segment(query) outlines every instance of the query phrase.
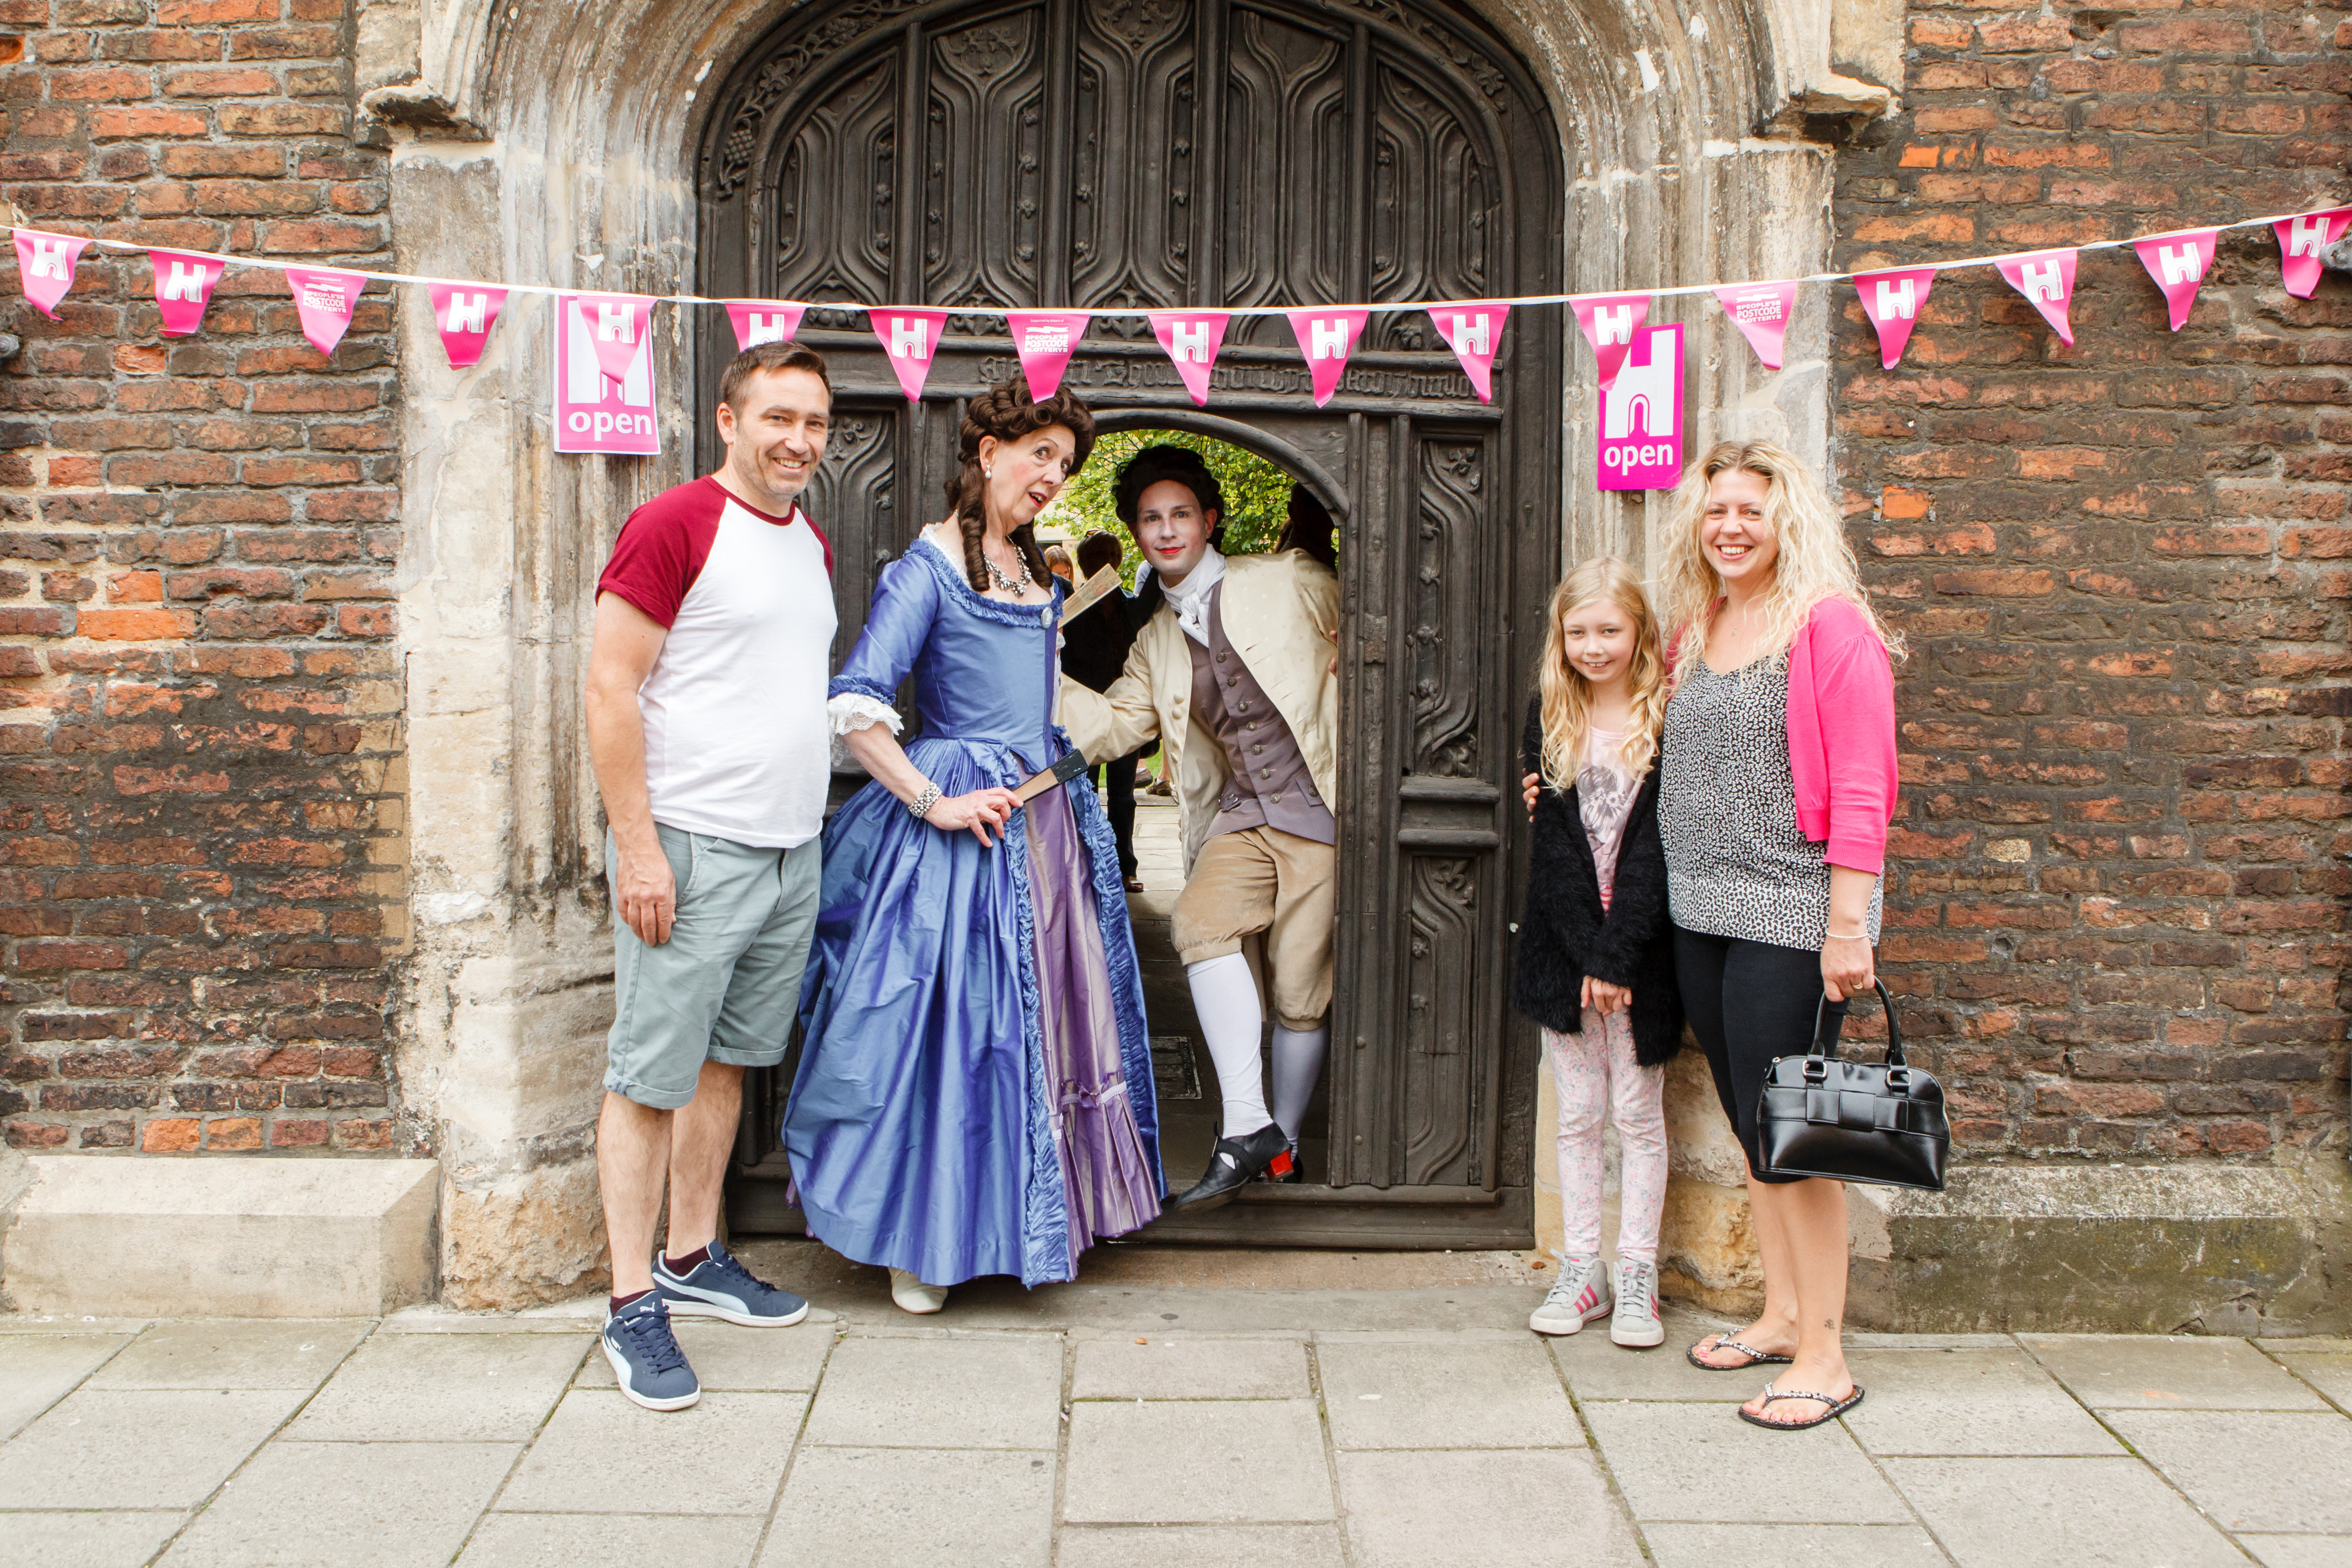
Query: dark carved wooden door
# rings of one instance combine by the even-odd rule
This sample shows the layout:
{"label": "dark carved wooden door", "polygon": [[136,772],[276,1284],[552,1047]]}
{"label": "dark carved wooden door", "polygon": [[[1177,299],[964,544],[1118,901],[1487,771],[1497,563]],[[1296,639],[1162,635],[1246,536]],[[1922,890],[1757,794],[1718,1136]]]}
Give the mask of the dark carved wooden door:
{"label": "dark carved wooden door", "polygon": [[[1016,367],[998,317],[953,315],[921,401],[904,399],[858,311],[823,302],[1126,308],[1483,298],[1551,290],[1564,267],[1561,142],[1540,97],[1507,47],[1475,19],[1404,0],[835,0],[798,13],[740,62],[715,95],[700,162],[702,293],[818,302],[801,331],[833,361],[840,421],[809,504],[835,540],[841,655],[861,625],[877,571],[939,514],[963,402]],[[1374,315],[1339,395],[1318,411],[1286,323],[1277,316],[1234,319],[1207,414],[1194,410],[1140,318],[1098,319],[1067,377],[1109,425],[1186,425],[1256,450],[1318,489],[1342,522],[1344,743],[1339,951],[1329,1085],[1329,1185],[1255,1189],[1244,1203],[1154,1234],[1339,1245],[1521,1246],[1530,1238],[1534,1037],[1507,1009],[1508,925],[1522,893],[1524,821],[1513,805],[1517,727],[1559,556],[1561,331],[1550,311],[1515,320],[1485,405],[1421,313]],[[746,1230],[787,1225],[775,1140],[782,1077],[750,1095],[730,1212]],[[703,313],[699,363],[714,367],[733,350],[723,317]]]}

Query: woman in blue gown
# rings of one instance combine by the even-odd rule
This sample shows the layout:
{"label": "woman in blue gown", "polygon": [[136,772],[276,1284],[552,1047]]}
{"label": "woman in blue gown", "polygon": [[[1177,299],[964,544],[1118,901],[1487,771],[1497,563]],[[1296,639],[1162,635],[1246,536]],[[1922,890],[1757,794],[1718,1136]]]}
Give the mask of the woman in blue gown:
{"label": "woman in blue gown", "polygon": [[[1152,1082],[1139,980],[1112,833],[1098,800],[1081,781],[1017,804],[1011,789],[1070,749],[1053,721],[1062,592],[1034,541],[1033,519],[1086,458],[1094,433],[1086,406],[1066,391],[1037,404],[1009,381],[972,402],[961,428],[961,469],[948,486],[951,513],[880,573],[867,624],[829,692],[834,727],[873,778],[826,826],[821,906],[802,1008],[805,1046],[782,1132],[810,1232],[846,1258],[891,1269],[894,1300],[911,1312],[939,1311],[949,1287],[982,1274],[1016,1274],[1028,1285],[1074,1279],[1084,1249],[1156,1218],[1162,1196]],[[901,747],[895,694],[911,673],[920,734]]]}

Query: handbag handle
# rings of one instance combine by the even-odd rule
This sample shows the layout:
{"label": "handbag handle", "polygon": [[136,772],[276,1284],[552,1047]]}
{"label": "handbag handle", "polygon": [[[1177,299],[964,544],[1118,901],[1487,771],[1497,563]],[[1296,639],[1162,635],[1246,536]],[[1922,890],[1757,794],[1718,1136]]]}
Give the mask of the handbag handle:
{"label": "handbag handle", "polygon": [[[1834,1056],[1845,1013],[1832,1014],[1827,1011],[1827,998],[1825,992],[1817,1006],[1811,1056],[1819,1060]],[[1907,1066],[1902,1044],[1895,1011],[1890,993],[1882,982],[1874,977],[1873,984],[1885,1013],[1888,1035],[1885,1063],[1888,1068],[1904,1068]]]}

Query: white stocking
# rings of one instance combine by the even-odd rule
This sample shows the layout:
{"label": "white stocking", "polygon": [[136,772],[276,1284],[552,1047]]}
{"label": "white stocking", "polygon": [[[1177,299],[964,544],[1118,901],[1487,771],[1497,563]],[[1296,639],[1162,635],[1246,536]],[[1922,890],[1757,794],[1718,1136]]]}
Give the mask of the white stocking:
{"label": "white stocking", "polygon": [[1273,1117],[1294,1145],[1297,1140],[1323,1065],[1328,1037],[1328,1024],[1307,1030],[1294,1030],[1277,1024],[1274,1031],[1272,1045]]}
{"label": "white stocking", "polygon": [[1187,972],[1195,1009],[1209,1055],[1215,1067],[1223,1100],[1223,1137],[1246,1137],[1271,1122],[1264,1098],[1259,1046],[1263,1017],[1256,984],[1244,955],[1235,953],[1187,965]]}

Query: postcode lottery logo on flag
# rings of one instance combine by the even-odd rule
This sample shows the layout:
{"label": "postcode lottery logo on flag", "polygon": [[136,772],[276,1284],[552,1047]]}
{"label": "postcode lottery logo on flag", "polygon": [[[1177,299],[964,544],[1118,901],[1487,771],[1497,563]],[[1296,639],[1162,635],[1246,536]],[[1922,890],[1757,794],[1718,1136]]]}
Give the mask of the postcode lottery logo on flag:
{"label": "postcode lottery logo on flag", "polygon": [[1599,488],[1605,490],[1642,490],[1671,488],[1680,480],[1683,463],[1682,410],[1683,328],[1678,324],[1642,329],[1602,400],[1598,454]]}
{"label": "postcode lottery logo on flag", "polygon": [[556,351],[553,357],[557,452],[655,455],[660,451],[650,335],[643,330],[647,312],[621,308],[627,297],[562,295],[557,297]]}

